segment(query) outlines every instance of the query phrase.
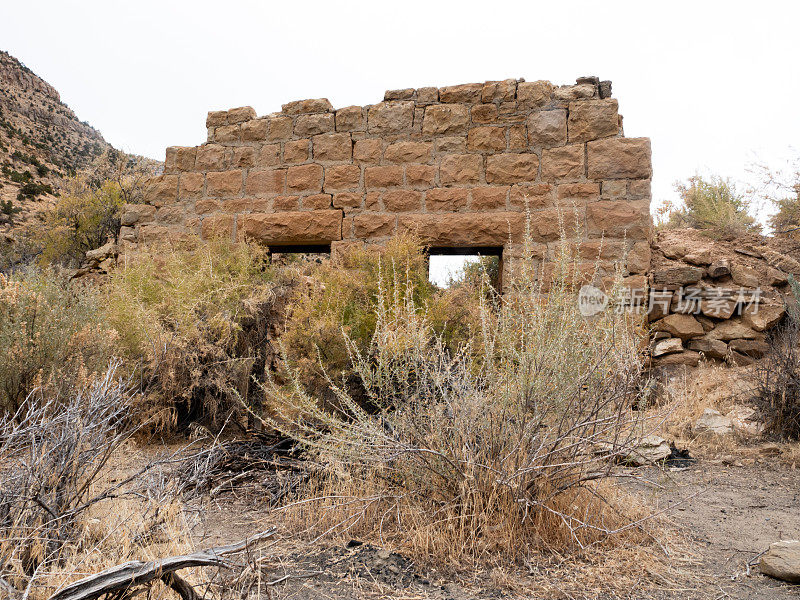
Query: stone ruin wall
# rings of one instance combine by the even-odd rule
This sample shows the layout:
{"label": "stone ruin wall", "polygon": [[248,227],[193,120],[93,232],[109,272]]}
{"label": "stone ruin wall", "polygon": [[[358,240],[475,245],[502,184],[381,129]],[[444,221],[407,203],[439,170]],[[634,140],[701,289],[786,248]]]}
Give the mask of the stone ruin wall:
{"label": "stone ruin wall", "polygon": [[528,212],[535,257],[546,265],[558,251],[561,222],[570,237],[578,237],[587,272],[593,271],[599,255],[602,276],[612,277],[615,263],[624,257],[631,287],[645,287],[650,260],[651,219],[649,210],[651,166],[649,138],[624,138],[617,100],[611,97],[610,83],[582,77],[575,85],[557,86],[545,81],[506,80],[474,84],[387,91],[382,103],[333,109],[328,99],[300,100],[283,105],[281,112],[259,117],[250,106],[207,114],[208,142],[196,147],[168,147],[163,174],[151,181],[144,204],[127,206],[122,218],[121,245],[189,236],[251,238],[272,247],[329,246],[334,257],[348,244],[383,244],[400,230],[415,230],[432,248],[457,249],[502,248],[502,257],[519,255]]}

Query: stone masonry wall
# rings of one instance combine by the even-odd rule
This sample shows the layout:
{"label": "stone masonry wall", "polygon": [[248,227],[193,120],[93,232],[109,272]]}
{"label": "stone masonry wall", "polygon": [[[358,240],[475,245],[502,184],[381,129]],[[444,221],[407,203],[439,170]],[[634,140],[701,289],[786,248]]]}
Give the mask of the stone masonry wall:
{"label": "stone masonry wall", "polygon": [[197,147],[168,147],[164,173],[151,182],[145,204],[125,207],[121,237],[123,242],[154,241],[184,236],[251,238],[270,246],[330,244],[333,255],[346,244],[381,244],[401,230],[413,229],[432,247],[461,248],[502,247],[504,256],[518,254],[529,211],[535,255],[545,263],[558,249],[561,222],[570,236],[579,236],[588,271],[601,259],[601,275],[612,275],[612,263],[626,256],[627,272],[643,282],[650,263],[651,220],[649,211],[651,166],[649,138],[624,138],[616,99],[610,98],[610,84],[592,77],[579,79],[576,85],[557,86],[545,81],[508,80],[450,86],[386,91],[383,103],[334,109],[327,99],[300,100],[283,105],[281,112],[258,117],[250,106],[207,114],[208,142]]}

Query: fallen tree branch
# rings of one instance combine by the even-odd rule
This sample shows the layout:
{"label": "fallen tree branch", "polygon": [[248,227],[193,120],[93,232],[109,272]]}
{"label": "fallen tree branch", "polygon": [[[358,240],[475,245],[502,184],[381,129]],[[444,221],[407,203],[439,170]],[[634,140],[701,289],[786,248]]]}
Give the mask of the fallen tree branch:
{"label": "fallen tree branch", "polygon": [[274,535],[276,528],[273,527],[252,537],[230,545],[215,547],[185,555],[175,556],[147,562],[132,561],[108,569],[75,582],[52,595],[49,600],[93,600],[111,592],[128,591],[137,586],[145,585],[160,579],[181,595],[184,600],[194,600],[198,597],[189,584],[175,574],[178,570],[191,567],[214,566],[229,566],[222,557],[243,551],[251,545]]}

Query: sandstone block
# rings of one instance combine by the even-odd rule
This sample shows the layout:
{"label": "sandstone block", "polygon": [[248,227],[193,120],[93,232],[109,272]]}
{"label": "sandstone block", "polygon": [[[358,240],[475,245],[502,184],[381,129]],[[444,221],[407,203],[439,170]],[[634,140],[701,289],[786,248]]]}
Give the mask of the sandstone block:
{"label": "sandstone block", "polygon": [[300,200],[300,196],[278,196],[273,199],[273,210],[278,211],[295,211],[299,209]]}
{"label": "sandstone block", "polygon": [[373,134],[388,134],[399,133],[411,129],[413,124],[414,108],[414,102],[382,102],[370,107],[368,111],[367,130]]}
{"label": "sandstone block", "polygon": [[322,190],[323,166],[316,164],[301,165],[289,167],[287,171],[286,183],[288,191],[302,191],[319,192]]}
{"label": "sandstone block", "polygon": [[765,341],[745,339],[737,339],[729,342],[728,346],[731,350],[756,359],[763,357],[770,350],[770,346]]}
{"label": "sandstone block", "polygon": [[567,114],[566,110],[547,110],[532,113],[527,120],[528,140],[531,146],[538,147],[560,146],[565,144],[567,140]]}
{"label": "sandstone block", "polygon": [[309,149],[310,141],[307,139],[302,139],[300,140],[288,141],[284,144],[283,157],[283,161],[286,163],[301,163],[306,162],[309,158]]}
{"label": "sandstone block", "polygon": [[755,288],[759,286],[759,281],[758,272],[737,262],[733,262],[730,267],[731,276],[735,284],[744,287]]}
{"label": "sandstone block", "polygon": [[360,208],[362,204],[362,195],[357,193],[351,193],[346,192],[342,193],[338,193],[333,195],[333,204],[334,208]]}
{"label": "sandstone block", "polygon": [[263,195],[284,193],[286,174],[286,169],[270,169],[262,171],[250,171],[247,175],[245,188],[248,195]]}
{"label": "sandstone block", "polygon": [[541,107],[548,103],[551,99],[554,87],[549,81],[536,81],[534,82],[520,82],[517,86],[517,100],[522,103],[531,107]]}
{"label": "sandstone block", "polygon": [[332,104],[325,98],[318,99],[309,99],[293,101],[282,105],[282,113],[290,115],[296,115],[308,113],[326,113],[332,111]]}
{"label": "sandstone block", "polygon": [[206,183],[207,195],[215,197],[240,195],[242,188],[242,171],[239,169],[229,171],[217,172],[209,172],[206,177]]}
{"label": "sandstone block", "polygon": [[225,125],[214,128],[214,140],[219,143],[225,143],[229,144],[241,141],[241,127],[238,125]]}
{"label": "sandstone block", "polygon": [[201,226],[201,235],[204,240],[208,240],[216,238],[224,238],[231,239],[233,234],[234,217],[231,215],[213,215],[203,218]]}
{"label": "sandstone block", "polygon": [[227,153],[227,148],[217,144],[206,144],[198,147],[196,154],[196,163],[195,168],[199,171],[222,171],[226,170],[228,166],[226,157]]}
{"label": "sandstone block", "polygon": [[528,146],[527,129],[524,124],[516,124],[518,125],[513,125],[508,128],[508,149],[513,151],[517,150],[521,151],[526,150]]}
{"label": "sandstone block", "polygon": [[266,167],[275,166],[280,163],[280,153],[281,151],[280,144],[268,144],[261,147],[256,160],[256,165],[259,167]]}
{"label": "sandstone block", "polygon": [[439,88],[439,101],[443,103],[476,103],[481,101],[481,95],[484,84],[476,83],[463,84]]}
{"label": "sandstone block", "polygon": [[650,142],[649,138],[610,138],[588,142],[588,175],[590,179],[649,179],[652,173]]}
{"label": "sandstone block", "polygon": [[301,137],[308,137],[320,134],[335,131],[334,115],[331,113],[317,113],[315,114],[302,114],[297,117],[294,126],[294,135]]}
{"label": "sandstone block", "polygon": [[425,204],[427,212],[452,211],[456,211],[466,207],[469,193],[469,190],[464,188],[436,188],[427,191],[425,197]]}
{"label": "sandstone block", "polygon": [[622,198],[626,195],[627,189],[627,182],[624,180],[608,180],[602,182],[602,197],[608,199],[615,199]]}
{"label": "sandstone block", "polygon": [[224,110],[220,111],[210,111],[207,113],[206,126],[207,128],[211,128],[227,124],[227,111]]}
{"label": "sandstone block", "polygon": [[392,235],[395,229],[396,219],[395,215],[389,215],[381,213],[362,213],[354,216],[353,220],[355,237],[366,239],[377,237],[386,237]]}
{"label": "sandstone block", "polygon": [[578,179],[583,177],[584,173],[584,148],[582,144],[576,144],[549,149],[542,150],[542,178],[547,180],[562,179]]}
{"label": "sandstone block", "polygon": [[514,79],[508,79],[501,81],[488,81],[482,86],[481,95],[481,101],[485,103],[511,101],[515,100],[517,81]]}
{"label": "sandstone block", "polygon": [[250,168],[255,166],[257,156],[255,147],[249,146],[244,146],[242,147],[236,147],[231,150],[230,157],[230,167],[235,168]]}
{"label": "sandstone block", "polygon": [[690,266],[677,266],[658,269],[653,272],[653,283],[658,286],[684,286],[696,283],[702,278],[704,272],[702,268]]}
{"label": "sandstone block", "polygon": [[378,139],[364,139],[364,140],[355,141],[353,155],[355,160],[366,163],[375,163],[380,162],[383,151],[383,142]]}
{"label": "sandstone block", "polygon": [[422,133],[426,135],[439,135],[457,133],[465,131],[469,120],[469,110],[467,106],[459,104],[451,105],[433,105],[426,107],[423,122]]}
{"label": "sandstone block", "polygon": [[557,185],[557,198],[559,201],[568,200],[598,200],[600,197],[600,185],[596,183],[572,183]]}
{"label": "sandstone block", "polygon": [[404,89],[387,90],[384,95],[384,101],[401,100],[410,100],[414,99],[415,94],[416,90],[413,88],[402,88]]}
{"label": "sandstone block", "polygon": [[247,106],[229,109],[227,112],[227,122],[230,124],[236,124],[255,119],[257,115],[254,108]]}
{"label": "sandstone block", "polygon": [[366,122],[362,107],[358,106],[352,106],[338,109],[335,114],[335,125],[336,131],[342,132],[365,131],[366,127]]}
{"label": "sandstone block", "polygon": [[202,195],[204,186],[204,177],[202,173],[184,173],[180,175],[179,190],[179,199],[192,198],[197,198]]}
{"label": "sandstone block", "polygon": [[668,290],[651,290],[648,302],[648,320],[651,322],[657,321],[667,316],[668,316],[673,296],[673,292]]}
{"label": "sandstone block", "polygon": [[445,137],[440,137],[433,140],[435,152],[440,154],[449,153],[458,153],[462,154],[466,152],[466,139],[462,136],[447,136]]}
{"label": "sandstone block", "polygon": [[301,198],[301,209],[312,209],[317,210],[331,208],[332,204],[332,196],[329,194],[313,194],[315,195],[306,196]]}
{"label": "sandstone block", "polygon": [[414,164],[409,164],[405,166],[406,181],[406,185],[412,187],[430,187],[434,185],[437,169],[437,168],[433,166]]}
{"label": "sandstone block", "polygon": [[651,327],[655,331],[665,331],[669,333],[674,337],[677,337],[685,341],[697,337],[701,337],[705,333],[702,326],[695,318],[690,315],[672,314],[664,318],[654,322]]}
{"label": "sandstone block", "polygon": [[467,148],[471,151],[483,151],[492,152],[505,150],[506,146],[506,138],[505,129],[501,127],[490,127],[475,127],[469,130],[467,141]]}
{"label": "sandstone block", "polygon": [[462,213],[409,215],[399,217],[398,228],[414,231],[420,236],[424,243],[443,247],[476,246],[495,247],[504,245],[509,239],[509,233],[512,238],[519,239],[524,230],[524,215],[520,213],[498,212],[494,213]]}
{"label": "sandstone block", "polygon": [[537,156],[533,154],[500,154],[487,157],[486,166],[486,179],[487,183],[508,183],[531,182],[536,180],[538,173],[539,161]]}
{"label": "sandstone block", "polygon": [[326,191],[337,190],[354,189],[358,188],[360,181],[360,168],[356,165],[338,165],[325,168],[324,188]]}
{"label": "sandstone block", "polygon": [[576,100],[592,98],[595,94],[596,90],[596,86],[586,83],[568,86],[560,86],[554,90],[553,98],[564,102],[568,102]]}
{"label": "sandstone block", "polygon": [[219,201],[212,199],[200,199],[195,204],[195,213],[199,215],[203,215],[211,213],[216,212],[221,209],[221,205]]}
{"label": "sandstone block", "polygon": [[786,313],[786,307],[782,304],[771,305],[760,302],[751,304],[744,309],[742,313],[742,320],[743,324],[758,332],[762,332],[770,329],[777,325]]}
{"label": "sandstone block", "polygon": [[702,353],[706,358],[720,359],[720,360],[725,358],[728,352],[728,345],[723,341],[701,338],[697,339],[693,339],[688,342],[688,349]]}
{"label": "sandstone block", "polygon": [[267,140],[269,129],[269,121],[264,118],[259,119],[255,119],[244,122],[241,126],[241,139],[246,142],[251,141],[258,142]]}
{"label": "sandstone block", "polygon": [[418,163],[427,163],[430,159],[432,151],[432,144],[429,142],[420,142],[400,141],[389,145],[384,152],[384,157],[387,162],[402,163],[409,162]]}
{"label": "sandstone block", "polygon": [[269,117],[269,130],[268,139],[271,141],[286,140],[291,138],[293,130],[293,122],[292,117],[284,116]]}
{"label": "sandstone block", "polygon": [[403,166],[378,166],[365,168],[365,183],[368,188],[385,188],[403,185]]}
{"label": "sandstone block", "polygon": [[423,87],[416,90],[417,97],[416,100],[417,104],[424,103],[434,103],[439,101],[438,96],[438,88],[434,87]]}
{"label": "sandstone block", "polygon": [[384,193],[382,199],[385,210],[393,212],[408,212],[421,210],[422,204],[422,192],[406,190],[394,190]]}
{"label": "sandstone block", "polygon": [[610,201],[602,200],[595,202],[590,202],[587,206],[587,230],[590,236],[603,234],[608,236],[635,239],[649,238],[651,234],[652,220],[649,211],[649,201]]}
{"label": "sandstone block", "polygon": [[706,339],[728,341],[738,339],[759,339],[763,336],[742,323],[740,319],[734,318],[720,323],[712,330],[706,334]]}
{"label": "sandstone block", "polygon": [[495,122],[497,120],[498,112],[495,104],[481,104],[471,107],[471,118],[473,123],[480,124],[486,124]]}
{"label": "sandstone block", "polygon": [[616,99],[581,101],[569,103],[568,136],[570,142],[584,142],[617,135],[620,129],[620,121],[618,113],[618,103]]}
{"label": "sandstone block", "polygon": [[302,244],[325,243],[341,239],[342,225],[342,214],[340,210],[331,209],[299,212],[285,212],[269,214],[251,214],[239,216],[238,231],[238,239],[252,239],[264,243],[268,246],[284,244]]}
{"label": "sandstone block", "polygon": [[657,342],[654,346],[652,352],[652,357],[657,357],[678,352],[682,352],[683,350],[682,340],[679,338],[670,338]]}
{"label": "sandstone block", "polygon": [[314,160],[321,161],[349,161],[352,157],[352,141],[349,133],[333,133],[318,135],[312,138]]}
{"label": "sandstone block", "polygon": [[510,188],[507,186],[495,186],[491,187],[479,187],[471,189],[471,194],[470,209],[478,211],[487,210],[505,209]]}
{"label": "sandstone block", "polygon": [[771,544],[766,554],[760,560],[759,566],[762,573],[775,578],[793,583],[800,583],[800,541],[794,540],[782,540]]}
{"label": "sandstone block", "polygon": [[554,188],[551,184],[543,183],[535,183],[531,184],[522,184],[514,185],[511,189],[509,197],[509,202],[512,207],[523,210],[551,207],[555,204],[553,197]]}
{"label": "sandstone block", "polygon": [[478,155],[463,154],[443,157],[440,163],[439,177],[441,185],[446,185],[456,183],[479,183],[483,165],[483,158]]}

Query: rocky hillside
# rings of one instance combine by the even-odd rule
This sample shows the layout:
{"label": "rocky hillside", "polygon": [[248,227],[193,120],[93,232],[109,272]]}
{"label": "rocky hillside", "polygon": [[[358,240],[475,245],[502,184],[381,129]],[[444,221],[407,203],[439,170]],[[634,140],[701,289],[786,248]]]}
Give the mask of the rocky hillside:
{"label": "rocky hillside", "polygon": [[97,130],[79,120],[72,110],[62,102],[57,91],[18,60],[6,52],[0,51],[0,200],[0,229],[7,228],[11,221],[23,221],[39,213],[52,202],[65,176],[87,166],[98,156],[111,147]]}

